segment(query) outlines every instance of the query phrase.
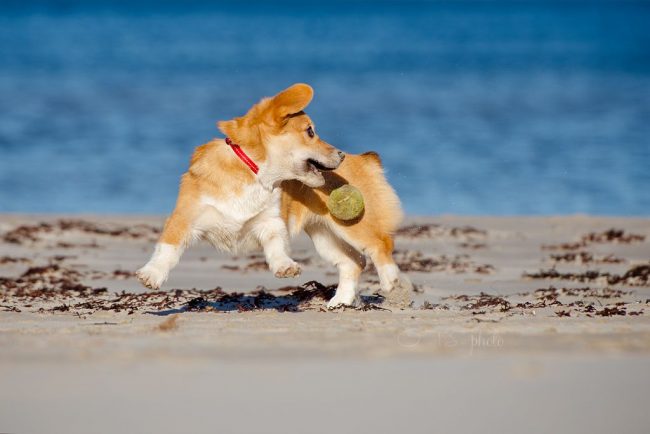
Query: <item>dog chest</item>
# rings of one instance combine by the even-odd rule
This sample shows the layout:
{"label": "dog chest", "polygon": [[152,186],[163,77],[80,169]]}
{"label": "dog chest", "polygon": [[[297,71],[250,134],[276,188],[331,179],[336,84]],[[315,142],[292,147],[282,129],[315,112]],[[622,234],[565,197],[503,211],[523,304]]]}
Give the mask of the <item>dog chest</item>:
{"label": "dog chest", "polygon": [[226,250],[233,250],[238,248],[241,241],[247,238],[246,232],[250,222],[267,215],[279,215],[280,199],[280,188],[270,191],[257,184],[246,187],[240,195],[233,194],[223,198],[216,198],[205,195],[201,197],[202,211],[196,226],[203,236],[219,247]]}

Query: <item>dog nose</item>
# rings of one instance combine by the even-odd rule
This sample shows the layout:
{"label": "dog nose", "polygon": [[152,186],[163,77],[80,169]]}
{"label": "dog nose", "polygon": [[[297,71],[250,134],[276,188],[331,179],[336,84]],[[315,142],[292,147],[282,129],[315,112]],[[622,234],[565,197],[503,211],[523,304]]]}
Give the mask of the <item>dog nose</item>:
{"label": "dog nose", "polygon": [[341,151],[338,151],[338,154],[340,158],[341,162],[345,159],[345,153]]}

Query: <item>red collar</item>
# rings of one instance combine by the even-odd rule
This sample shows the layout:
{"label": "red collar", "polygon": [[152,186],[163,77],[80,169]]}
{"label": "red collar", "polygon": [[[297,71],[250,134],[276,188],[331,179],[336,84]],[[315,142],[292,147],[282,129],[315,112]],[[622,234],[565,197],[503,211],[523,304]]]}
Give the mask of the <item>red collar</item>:
{"label": "red collar", "polygon": [[225,139],[226,142],[240,159],[256,174],[258,173],[259,169],[257,165],[248,156],[241,148],[238,144],[232,142],[230,138]]}

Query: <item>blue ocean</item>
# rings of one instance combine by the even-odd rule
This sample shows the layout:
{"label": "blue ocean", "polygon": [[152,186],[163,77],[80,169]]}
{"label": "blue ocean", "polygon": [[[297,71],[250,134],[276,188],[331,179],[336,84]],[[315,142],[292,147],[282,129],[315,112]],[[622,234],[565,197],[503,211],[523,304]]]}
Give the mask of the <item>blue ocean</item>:
{"label": "blue ocean", "polygon": [[650,4],[645,2],[603,1],[509,1],[447,2],[333,1],[311,2],[104,1],[44,0],[0,2],[0,212],[169,213],[173,207],[179,181],[194,147],[220,135],[214,122],[243,114],[255,102],[296,82],[311,83],[317,94],[308,110],[322,138],[349,153],[377,150],[382,156],[388,177],[397,190],[408,213],[422,215],[447,213],[509,215],[586,213],[610,215],[650,215]]}

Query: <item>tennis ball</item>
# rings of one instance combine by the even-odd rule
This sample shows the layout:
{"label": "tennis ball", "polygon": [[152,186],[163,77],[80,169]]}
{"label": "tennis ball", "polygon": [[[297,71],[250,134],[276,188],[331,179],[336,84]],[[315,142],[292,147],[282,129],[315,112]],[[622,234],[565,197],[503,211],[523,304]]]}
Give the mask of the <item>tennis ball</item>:
{"label": "tennis ball", "polygon": [[364,203],[362,194],[358,189],[350,185],[347,184],[333,190],[330,194],[327,202],[327,206],[331,214],[335,217],[341,220],[352,220],[359,217],[362,213],[364,209]]}

